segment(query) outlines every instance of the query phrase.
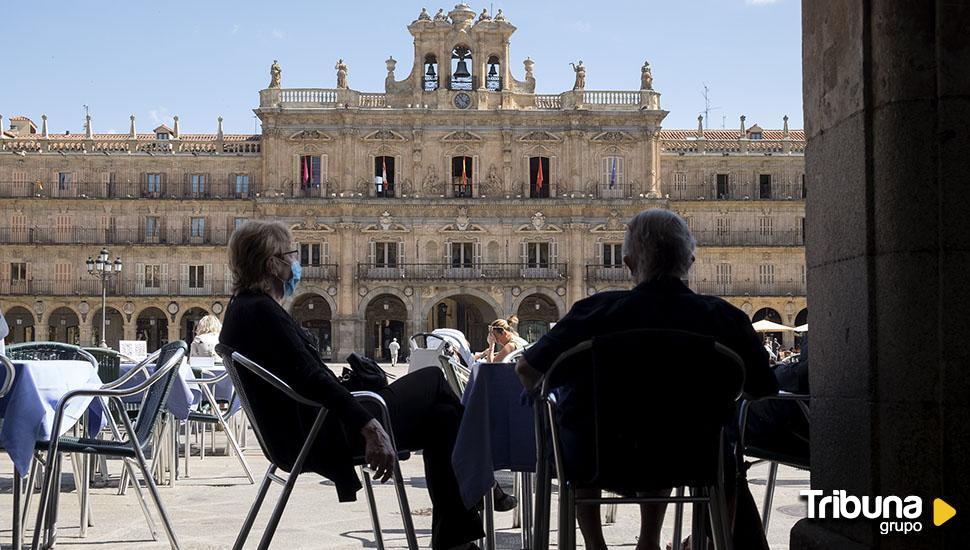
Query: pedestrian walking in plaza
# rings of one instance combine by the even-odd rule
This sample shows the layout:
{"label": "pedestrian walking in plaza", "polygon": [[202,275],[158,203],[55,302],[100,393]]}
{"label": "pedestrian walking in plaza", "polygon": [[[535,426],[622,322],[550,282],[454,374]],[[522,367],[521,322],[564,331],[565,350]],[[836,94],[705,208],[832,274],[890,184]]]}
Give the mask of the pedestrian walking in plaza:
{"label": "pedestrian walking in plaza", "polygon": [[391,365],[392,367],[396,366],[398,360],[398,356],[400,348],[400,344],[398,343],[396,338],[393,338],[391,342],[387,345],[390,353],[391,359]]}

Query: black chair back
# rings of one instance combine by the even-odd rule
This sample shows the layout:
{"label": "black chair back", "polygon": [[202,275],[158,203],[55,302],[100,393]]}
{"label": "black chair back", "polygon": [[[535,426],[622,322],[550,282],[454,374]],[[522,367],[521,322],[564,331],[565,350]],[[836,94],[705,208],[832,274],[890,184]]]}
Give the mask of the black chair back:
{"label": "black chair back", "polygon": [[577,353],[564,358],[566,369],[557,369],[556,376],[569,376],[578,382],[570,385],[572,395],[562,397],[592,404],[592,410],[575,410],[564,403],[560,422],[563,427],[573,426],[579,431],[592,429],[596,443],[592,459],[595,466],[591,478],[570,480],[583,485],[641,491],[679,486],[701,486],[713,484],[717,480],[721,428],[733,419],[734,407],[744,382],[743,363],[738,356],[710,337],[684,331],[644,329],[599,336]]}
{"label": "black chair back", "polygon": [[93,348],[82,348],[88,353],[94,357],[98,363],[98,374],[102,382],[108,383],[118,379],[120,375],[121,354],[110,348]]}
{"label": "black chair back", "polygon": [[139,444],[144,446],[150,439],[150,435],[162,411],[166,404],[175,380],[178,375],[180,364],[188,349],[187,344],[181,340],[165,344],[160,350],[156,363],[156,371],[168,369],[160,379],[146,390],[134,428]]}
{"label": "black chair back", "polygon": [[217,353],[222,357],[224,366],[229,375],[237,395],[261,448],[269,461],[285,471],[290,471],[297,455],[292,448],[297,446],[294,442],[289,445],[275,445],[276,439],[271,436],[267,438],[265,434],[272,434],[275,428],[272,419],[267,415],[261,414],[261,409],[255,407],[249,396],[249,392],[259,392],[261,401],[273,402],[276,406],[282,405],[286,410],[275,410],[273,417],[276,419],[283,418],[298,419],[300,414],[299,405],[284,391],[263,379],[252,368],[257,368],[267,375],[274,376],[255,363],[241,364],[234,360],[233,355],[235,350],[221,343],[215,347]]}
{"label": "black chair back", "polygon": [[74,360],[87,361],[96,367],[99,367],[98,361],[88,352],[77,346],[59,342],[48,342],[27,342],[15,344],[6,347],[6,356],[12,360]]}

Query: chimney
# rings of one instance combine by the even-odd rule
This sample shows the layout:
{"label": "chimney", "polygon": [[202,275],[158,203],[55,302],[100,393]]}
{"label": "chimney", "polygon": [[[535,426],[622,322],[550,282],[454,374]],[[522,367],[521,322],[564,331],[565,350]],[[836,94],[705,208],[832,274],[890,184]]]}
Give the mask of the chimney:
{"label": "chimney", "polygon": [[46,114],[42,114],[42,138],[46,139],[49,138],[48,123],[48,118]]}
{"label": "chimney", "polygon": [[173,118],[174,121],[173,138],[178,139],[179,139],[180,133],[179,122],[179,118],[176,114]]}
{"label": "chimney", "polygon": [[136,139],[137,136],[136,131],[135,120],[135,116],[131,114],[130,119],[130,130],[129,135],[130,139]]}

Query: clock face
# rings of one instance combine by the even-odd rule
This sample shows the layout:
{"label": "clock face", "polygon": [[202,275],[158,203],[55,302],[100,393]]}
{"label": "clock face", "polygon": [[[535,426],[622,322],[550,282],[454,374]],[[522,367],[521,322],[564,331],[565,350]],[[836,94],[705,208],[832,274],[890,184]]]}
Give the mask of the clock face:
{"label": "clock face", "polygon": [[454,98],[454,104],[457,108],[461,109],[465,109],[469,107],[471,102],[471,99],[469,95],[465,93],[458,93]]}

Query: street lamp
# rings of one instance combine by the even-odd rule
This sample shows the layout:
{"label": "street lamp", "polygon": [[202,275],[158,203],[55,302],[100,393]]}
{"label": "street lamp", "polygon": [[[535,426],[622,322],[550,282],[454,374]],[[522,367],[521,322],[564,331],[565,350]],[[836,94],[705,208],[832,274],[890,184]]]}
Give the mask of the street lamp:
{"label": "street lamp", "polygon": [[120,257],[116,257],[113,263],[110,260],[110,254],[107,248],[102,248],[96,259],[91,257],[87,258],[86,265],[87,270],[90,275],[100,279],[102,288],[102,304],[101,311],[102,315],[101,324],[101,338],[100,347],[107,348],[106,337],[106,290],[108,281],[121,273],[123,264]]}

